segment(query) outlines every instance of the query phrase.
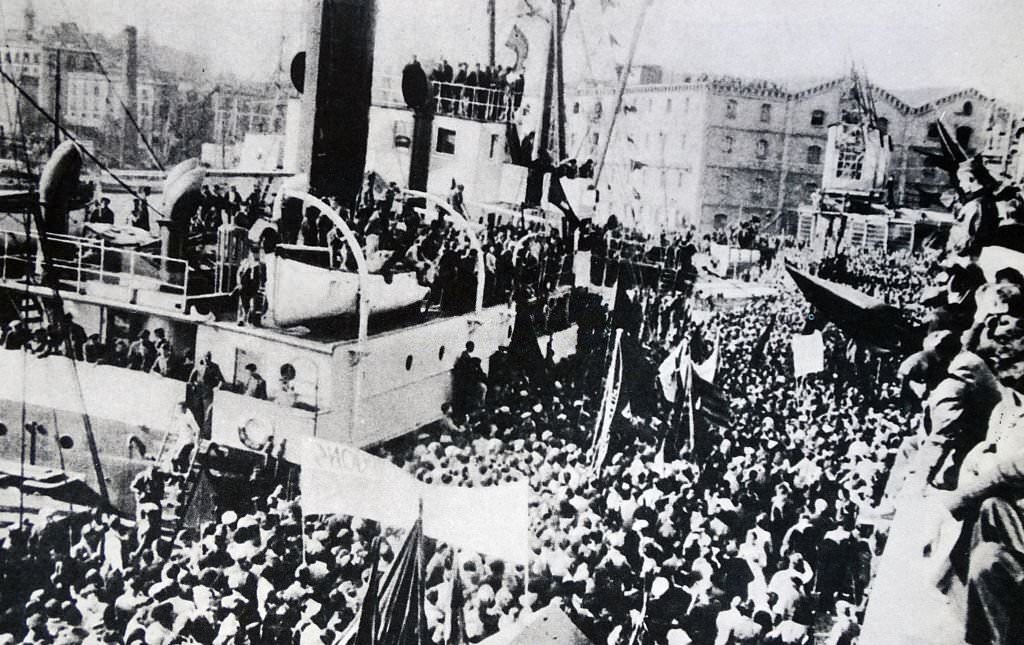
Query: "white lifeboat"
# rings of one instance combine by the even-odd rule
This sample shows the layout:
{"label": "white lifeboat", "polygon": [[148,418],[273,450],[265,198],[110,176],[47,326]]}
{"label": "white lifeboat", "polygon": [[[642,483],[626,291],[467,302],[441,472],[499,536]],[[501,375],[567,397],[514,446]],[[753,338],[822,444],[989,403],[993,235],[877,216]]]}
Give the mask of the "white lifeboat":
{"label": "white lifeboat", "polygon": [[[359,303],[360,275],[356,273],[340,269],[325,268],[274,254],[267,261],[267,275],[266,292],[269,313],[274,323],[280,326],[294,326],[310,320],[357,314]],[[389,283],[383,275],[370,273],[365,276],[365,285],[370,315],[403,309],[424,301],[429,289],[419,284],[415,272],[394,273]]]}
{"label": "white lifeboat", "polygon": [[275,203],[275,214],[279,217],[281,201],[284,197],[302,199],[304,209],[309,206],[316,208],[334,224],[342,234],[356,265],[356,271],[329,267],[330,261],[309,263],[301,260],[295,256],[324,254],[323,261],[330,252],[327,248],[279,245],[280,251],[267,259],[266,296],[269,316],[274,324],[283,327],[299,325],[309,321],[348,315],[358,315],[365,320],[359,307],[364,307],[366,316],[399,310],[423,302],[430,288],[420,285],[415,272],[398,272],[388,276],[369,272],[380,268],[381,260],[377,255],[367,258],[356,237],[341,217],[325,203],[308,193],[283,189]]}

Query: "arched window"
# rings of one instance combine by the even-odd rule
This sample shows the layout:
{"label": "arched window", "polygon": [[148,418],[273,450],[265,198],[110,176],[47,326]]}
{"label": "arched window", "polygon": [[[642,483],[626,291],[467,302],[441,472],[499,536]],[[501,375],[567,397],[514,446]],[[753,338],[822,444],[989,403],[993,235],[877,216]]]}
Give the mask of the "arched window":
{"label": "arched window", "polygon": [[973,134],[973,129],[968,126],[960,126],[956,128],[955,135],[956,139],[960,146],[966,150],[971,149],[971,138]]}
{"label": "arched window", "polygon": [[725,136],[723,139],[723,152],[727,153],[731,153],[733,151],[734,139],[732,136]]}
{"label": "arched window", "polygon": [[720,230],[726,228],[728,220],[728,216],[723,213],[718,213],[714,215],[713,221],[713,225],[716,230]]}
{"label": "arched window", "polygon": [[927,131],[927,138],[932,139],[939,139],[939,132],[938,128],[937,123],[933,122],[928,124]]}
{"label": "arched window", "polygon": [[816,145],[812,145],[807,148],[807,152],[806,161],[809,164],[817,164],[821,163],[822,148]]}
{"label": "arched window", "polygon": [[769,123],[771,120],[771,104],[765,103],[761,105],[760,112],[760,121],[764,123]]}
{"label": "arched window", "polygon": [[733,99],[729,99],[726,104],[726,112],[725,116],[729,119],[735,119],[737,115],[737,101]]}
{"label": "arched window", "polygon": [[821,126],[825,124],[826,114],[824,110],[819,109],[812,111],[811,116],[811,126]]}
{"label": "arched window", "polygon": [[884,117],[879,117],[877,120],[877,126],[879,130],[882,134],[888,134],[889,126],[889,120]]}
{"label": "arched window", "polygon": [[759,159],[763,159],[767,158],[768,154],[768,144],[767,140],[762,139],[757,141],[756,148],[756,154]]}
{"label": "arched window", "polygon": [[969,101],[965,101],[962,107],[962,115],[969,116],[973,114],[973,106],[972,102],[968,100]]}

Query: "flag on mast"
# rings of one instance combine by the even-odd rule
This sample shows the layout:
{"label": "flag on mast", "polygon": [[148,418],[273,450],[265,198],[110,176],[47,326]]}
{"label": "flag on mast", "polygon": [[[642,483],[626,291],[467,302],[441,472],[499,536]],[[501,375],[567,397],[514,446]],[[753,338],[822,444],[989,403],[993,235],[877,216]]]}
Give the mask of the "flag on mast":
{"label": "flag on mast", "polygon": [[523,68],[529,52],[529,43],[526,35],[518,25],[513,25],[511,32],[505,44],[505,46],[512,50],[516,55],[516,61],[513,69],[518,72]]}
{"label": "flag on mast", "polygon": [[422,519],[418,519],[409,533],[381,588],[379,610],[379,622],[376,642],[380,645],[401,644],[425,645],[431,642],[424,609],[423,543]]}
{"label": "flag on mast", "polygon": [[376,635],[379,622],[378,606],[379,600],[379,579],[378,570],[380,555],[380,538],[376,538],[373,543],[371,550],[371,557],[372,563],[370,573],[359,614],[356,643],[368,645],[377,645]]}
{"label": "flag on mast", "polygon": [[458,555],[453,555],[452,567],[451,594],[448,613],[445,619],[445,626],[444,645],[462,645],[468,642],[464,613],[465,598],[459,563]]}
{"label": "flag on mast", "polygon": [[605,380],[604,390],[598,415],[596,425],[594,442],[591,448],[591,468],[593,472],[599,473],[607,456],[609,449],[611,437],[611,425],[620,408],[619,403],[621,391],[623,371],[622,367],[622,341],[623,329],[615,329],[615,338],[608,373]]}

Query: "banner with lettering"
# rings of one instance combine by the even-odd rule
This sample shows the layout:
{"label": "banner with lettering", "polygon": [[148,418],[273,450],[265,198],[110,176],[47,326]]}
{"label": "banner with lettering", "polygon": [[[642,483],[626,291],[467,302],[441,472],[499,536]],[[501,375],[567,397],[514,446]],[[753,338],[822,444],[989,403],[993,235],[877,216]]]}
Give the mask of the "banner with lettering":
{"label": "banner with lettering", "polygon": [[526,480],[501,485],[471,488],[425,484],[388,461],[347,445],[312,438],[305,440],[301,466],[302,512],[307,515],[344,514],[375,520],[388,526],[410,527],[418,517],[420,500],[423,505],[423,525],[425,535],[454,546],[517,562],[525,562],[528,556],[529,516],[528,512],[529,486]]}

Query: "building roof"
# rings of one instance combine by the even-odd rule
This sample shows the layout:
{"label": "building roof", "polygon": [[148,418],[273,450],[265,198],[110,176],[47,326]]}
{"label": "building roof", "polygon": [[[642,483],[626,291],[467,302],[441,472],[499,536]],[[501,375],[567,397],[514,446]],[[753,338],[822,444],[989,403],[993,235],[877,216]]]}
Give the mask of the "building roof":
{"label": "building roof", "polygon": [[[850,81],[851,77],[847,75],[829,79],[801,79],[788,82],[780,82],[763,79],[752,79],[722,75],[700,74],[671,74],[669,83],[653,84],[634,84],[627,87],[627,93],[679,91],[685,89],[706,89],[716,93],[793,100],[799,100],[830,91]],[[876,99],[886,101],[902,114],[921,114],[938,108],[945,104],[968,99],[984,102],[996,100],[973,88],[922,88],[907,90],[893,91],[868,82],[868,86]],[[578,94],[594,96],[615,90],[615,84],[587,82],[578,88]]]}

